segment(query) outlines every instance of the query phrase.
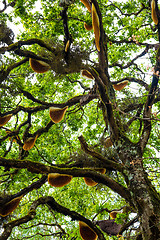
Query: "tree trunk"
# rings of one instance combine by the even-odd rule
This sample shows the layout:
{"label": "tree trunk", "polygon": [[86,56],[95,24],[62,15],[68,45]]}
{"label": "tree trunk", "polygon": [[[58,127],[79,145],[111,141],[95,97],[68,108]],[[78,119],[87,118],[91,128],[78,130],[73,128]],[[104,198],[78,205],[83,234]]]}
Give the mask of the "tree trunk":
{"label": "tree trunk", "polygon": [[129,187],[133,196],[133,202],[139,216],[140,226],[140,230],[142,235],[142,239],[145,240],[160,240],[160,207],[159,209],[160,203],[160,197],[152,185],[149,179],[147,174],[144,170],[143,167],[143,163],[141,159],[136,159],[138,160],[132,161],[129,173]]}

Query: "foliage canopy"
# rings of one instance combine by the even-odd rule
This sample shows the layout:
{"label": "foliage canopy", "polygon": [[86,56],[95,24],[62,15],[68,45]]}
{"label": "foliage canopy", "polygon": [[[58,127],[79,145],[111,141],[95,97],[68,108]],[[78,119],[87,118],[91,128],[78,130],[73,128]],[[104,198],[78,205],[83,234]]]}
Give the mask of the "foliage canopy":
{"label": "foliage canopy", "polygon": [[[124,1],[100,0],[57,0],[53,1],[43,0],[19,0],[9,1],[4,0],[0,10],[0,145],[0,229],[1,239],[56,239],[81,240],[78,221],[88,225],[91,236],[98,236],[98,240],[111,239],[122,239],[151,240],[160,239],[160,199],[159,192],[160,173],[159,168],[160,134],[159,126],[160,116],[160,90],[158,86],[160,67],[160,14],[157,0],[128,0]],[[119,211],[115,220],[109,220],[113,210]],[[152,22],[156,13],[157,23]],[[16,28],[21,30],[17,35]],[[60,185],[60,180],[63,187],[55,187]],[[49,183],[54,182],[53,187]]]}

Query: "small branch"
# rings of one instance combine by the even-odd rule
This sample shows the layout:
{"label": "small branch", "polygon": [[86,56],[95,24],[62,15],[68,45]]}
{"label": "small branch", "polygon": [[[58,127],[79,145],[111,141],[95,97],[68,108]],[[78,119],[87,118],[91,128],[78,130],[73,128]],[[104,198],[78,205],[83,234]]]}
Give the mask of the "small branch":
{"label": "small branch", "polygon": [[3,2],[4,6],[2,10],[0,10],[0,13],[4,12],[9,6],[14,7],[16,3],[17,0],[15,0],[11,2],[8,4],[7,4],[5,0],[3,0]]}
{"label": "small branch", "polygon": [[[21,111],[26,112],[30,115],[37,112],[46,110],[47,109],[52,106],[62,108],[66,106],[73,106],[77,104],[85,105],[94,99],[98,98],[98,95],[96,94],[85,94],[87,95],[82,95],[74,97],[71,99],[70,99],[65,103],[60,104],[48,103],[45,102],[45,105],[40,106],[36,107],[30,107],[26,108],[21,106],[19,106],[15,109],[6,113],[16,115],[17,113]],[[12,131],[0,139],[0,143],[7,139],[9,137],[15,136],[19,134],[20,128],[29,123],[28,119],[21,124],[19,126],[16,131]],[[35,136],[38,135],[40,136],[43,133],[48,131],[50,127],[54,124],[51,120],[46,126],[39,129],[33,134],[31,134]],[[30,93],[25,91],[25,94],[30,98],[36,101],[36,100]],[[19,138],[19,144],[22,145],[22,144]],[[43,103],[39,100],[37,100],[37,101]]]}
{"label": "small branch", "polygon": [[[140,122],[140,125],[141,127],[142,119],[140,119],[140,115],[142,111],[143,107],[143,105],[142,105],[140,106],[139,107],[135,116],[134,116],[128,121],[126,125],[127,129],[128,129],[128,128],[132,123],[134,121],[138,119],[136,118],[138,118]],[[139,130],[139,132],[140,132],[140,131]]]}
{"label": "small branch", "polygon": [[47,176],[45,175],[43,176],[42,177],[42,178],[37,181],[33,183],[27,187],[21,190],[19,193],[12,195],[12,199],[23,195],[24,196],[28,193],[35,189],[39,189],[47,180]]}
{"label": "small branch", "polygon": [[49,233],[47,234],[48,233],[44,234],[44,231],[48,232],[46,231],[48,230],[43,229],[43,234],[39,232],[30,236],[24,237],[20,240],[27,239],[35,239],[35,237],[39,237],[38,238],[40,237],[46,239],[46,237],[50,237],[50,239],[54,237],[59,238],[57,237],[61,238],[62,233],[64,235],[66,234],[61,232],[51,233],[51,230],[49,235]]}
{"label": "small branch", "polygon": [[137,216],[135,217],[127,223],[123,225],[119,233],[119,235],[120,235],[132,225],[136,222],[138,221],[138,217]]}
{"label": "small branch", "polygon": [[[132,118],[137,119],[138,119],[142,121],[142,120],[145,121],[150,121],[151,123],[151,120],[159,121],[159,119],[148,117],[141,117],[135,116]],[[129,114],[125,111],[125,112],[121,110],[118,108],[117,109],[120,113],[126,115],[131,116],[133,115]],[[137,109],[138,107],[138,106],[137,104],[137,108],[133,108],[135,109],[133,110]],[[140,104],[139,107],[142,107]]]}
{"label": "small branch", "polygon": [[24,94],[23,95],[34,102],[38,103],[42,105],[47,105],[50,103],[45,102],[35,98],[30,92],[20,89],[20,92]]}
{"label": "small branch", "polygon": [[121,9],[110,1],[111,2],[110,6],[114,6],[116,8],[120,11],[121,15],[128,16],[128,17],[133,15],[137,16],[145,9],[146,9],[145,5],[143,4],[141,9],[139,11],[130,13],[131,14],[125,13],[123,13]]}
{"label": "small branch", "polygon": [[[141,101],[141,98],[134,98],[132,99],[133,98],[129,99],[129,104],[121,107],[122,108],[121,111],[124,115],[124,113],[132,112],[133,110],[137,110],[139,107],[143,107],[144,103],[139,102]],[[124,99],[123,100],[124,102]]]}
{"label": "small branch", "polygon": [[5,70],[2,69],[0,72],[0,83],[2,83],[7,77],[11,71],[12,70],[17,67],[18,67],[28,61],[28,58],[24,58],[24,59],[18,62],[11,65]]}
{"label": "small branch", "polygon": [[90,90],[90,88],[85,86],[84,85],[81,81],[77,80],[71,80],[67,75],[67,79],[72,83],[79,83],[80,86],[82,86],[80,87],[84,89],[84,91]]}
{"label": "small branch", "polygon": [[117,66],[121,68],[121,69],[125,69],[129,67],[134,64],[134,63],[137,59],[142,57],[143,56],[147,53],[148,53],[149,48],[147,45],[145,49],[141,54],[138,55],[125,65],[124,66],[121,64],[117,62],[110,65],[108,66],[111,68]]}

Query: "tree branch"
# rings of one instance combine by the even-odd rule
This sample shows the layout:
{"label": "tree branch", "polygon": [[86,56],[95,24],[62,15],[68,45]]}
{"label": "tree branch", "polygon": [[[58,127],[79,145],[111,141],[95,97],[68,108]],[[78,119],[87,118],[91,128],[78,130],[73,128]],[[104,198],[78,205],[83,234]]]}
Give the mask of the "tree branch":
{"label": "tree branch", "polygon": [[106,87],[103,82],[99,76],[96,72],[92,70],[92,74],[95,78],[96,83],[97,83],[100,96],[101,99],[103,104],[104,104],[104,106],[106,110],[109,124],[111,128],[111,134],[113,135],[112,138],[113,136],[113,141],[118,139],[120,132],[119,134],[119,130],[114,118],[112,104],[108,95],[108,92]]}
{"label": "tree branch", "polygon": [[66,174],[71,175],[74,177],[88,177],[92,178],[95,182],[101,183],[107,186],[117,193],[123,198],[125,198],[127,202],[130,202],[131,198],[129,193],[127,189],[115,181],[103,174],[101,174],[91,169],[85,168],[82,169],[78,168],[62,168],[54,166],[48,166],[41,163],[31,161],[27,160],[20,160],[8,159],[0,157],[0,166],[8,167],[10,168],[27,169],[29,172],[34,173],[42,174],[55,173]]}
{"label": "tree branch", "polygon": [[4,7],[3,8],[3,9],[0,10],[0,13],[4,12],[9,6],[14,7],[16,3],[17,0],[14,0],[8,4],[7,5],[6,0],[3,0]]}
{"label": "tree branch", "polygon": [[55,49],[42,40],[41,39],[33,38],[34,39],[24,40],[23,41],[21,40],[19,41],[10,45],[7,47],[1,47],[0,49],[0,53],[4,53],[6,51],[11,52],[9,51],[14,51],[19,50],[21,46],[28,45],[38,44],[40,46],[45,48],[51,52],[53,52],[54,54],[55,50]]}
{"label": "tree branch", "polygon": [[148,92],[149,88],[149,85],[143,81],[143,80],[132,77],[127,77],[123,78],[117,81],[112,81],[113,84],[116,84],[121,82],[127,80],[130,82],[134,82],[137,83],[142,86],[145,87],[145,88]]}
{"label": "tree branch", "polygon": [[[44,102],[44,105],[35,107],[27,107],[19,106],[13,110],[6,112],[5,115],[10,114],[16,115],[17,113],[21,111],[30,113],[30,114],[45,110],[51,108],[49,107],[53,107],[64,108],[66,106],[70,107],[75,105],[79,103],[79,104],[84,105],[85,105],[94,99],[99,99],[99,98],[98,94],[89,94],[91,93],[83,95],[76,96],[68,100],[67,102],[58,104],[54,103],[50,103]],[[43,103],[42,101],[35,98],[29,92],[25,91],[25,95],[30,99],[36,102]]]}
{"label": "tree branch", "polygon": [[31,207],[28,214],[23,217],[3,225],[4,229],[4,231],[1,236],[1,240],[3,240],[7,239],[10,235],[12,231],[13,228],[20,225],[24,223],[26,223],[34,218],[36,214],[36,209],[39,205],[43,204],[47,204],[52,209],[57,212],[60,213],[61,213],[66,216],[68,216],[72,218],[72,220],[76,220],[85,222],[88,225],[98,234],[100,240],[105,240],[105,239],[102,232],[89,220],[84,217],[78,213],[69,209],[65,207],[64,207],[56,202],[53,197],[47,196],[49,197],[42,197],[32,203]]}
{"label": "tree branch", "polygon": [[0,83],[2,83],[7,77],[11,71],[12,70],[17,67],[23,64],[28,61],[28,58],[24,58],[24,59],[18,62],[11,65],[5,70],[4,69],[0,70]]}
{"label": "tree branch", "polygon": [[117,163],[111,160],[106,159],[104,156],[90,148],[86,142],[83,136],[82,135],[78,138],[81,144],[81,146],[82,150],[93,157],[98,159],[103,162],[106,162],[108,165],[108,167],[112,167],[112,168],[121,172],[123,171],[123,168],[120,163]]}
{"label": "tree branch", "polygon": [[117,62],[110,65],[108,66],[111,68],[117,66],[121,68],[121,69],[125,69],[129,67],[134,64],[135,61],[139,58],[143,56],[147,53],[148,53],[149,48],[148,45],[147,45],[145,49],[142,53],[138,55],[125,65],[123,66],[122,64],[118,63]]}

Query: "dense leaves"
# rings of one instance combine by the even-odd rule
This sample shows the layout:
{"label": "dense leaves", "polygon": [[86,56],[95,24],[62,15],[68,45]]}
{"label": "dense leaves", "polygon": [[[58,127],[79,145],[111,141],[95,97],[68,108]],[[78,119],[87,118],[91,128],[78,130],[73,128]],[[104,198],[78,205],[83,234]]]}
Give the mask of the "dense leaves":
{"label": "dense leaves", "polygon": [[[160,16],[158,10],[157,0],[154,0],[159,21],[157,25],[154,24],[151,15],[151,1],[143,0],[130,1],[86,0],[87,4],[94,9],[94,16],[85,6],[84,1],[76,0],[37,1],[33,0],[26,1],[22,0],[8,1],[4,0],[0,7],[0,161],[0,239],[55,239],[80,240],[79,221],[88,225],[100,240],[109,239],[132,239],[155,240],[160,238],[160,200],[159,191],[160,171],[159,167],[160,137],[160,92],[159,85],[151,80],[159,79],[160,65]],[[73,176],[70,182],[65,186],[57,188],[50,185],[47,180],[48,173],[56,173]],[[67,109],[57,122],[51,116],[51,109]],[[98,184],[92,187],[85,184],[84,177],[91,179]],[[109,213],[113,210],[119,210],[115,220],[109,220]],[[96,19],[97,25],[90,32],[85,29],[84,24],[93,25]],[[15,199],[21,199],[14,210],[6,206],[14,203]],[[35,72],[31,62],[35,64],[37,68],[41,66],[46,67],[46,72],[39,68],[39,73]],[[91,79],[85,78],[82,73],[84,69],[91,73]],[[126,86],[119,92],[115,86],[119,86],[126,80]],[[12,117],[5,122],[4,118],[9,115]],[[106,169],[105,173],[101,174],[99,169]],[[24,145],[29,142],[29,147]]]}

